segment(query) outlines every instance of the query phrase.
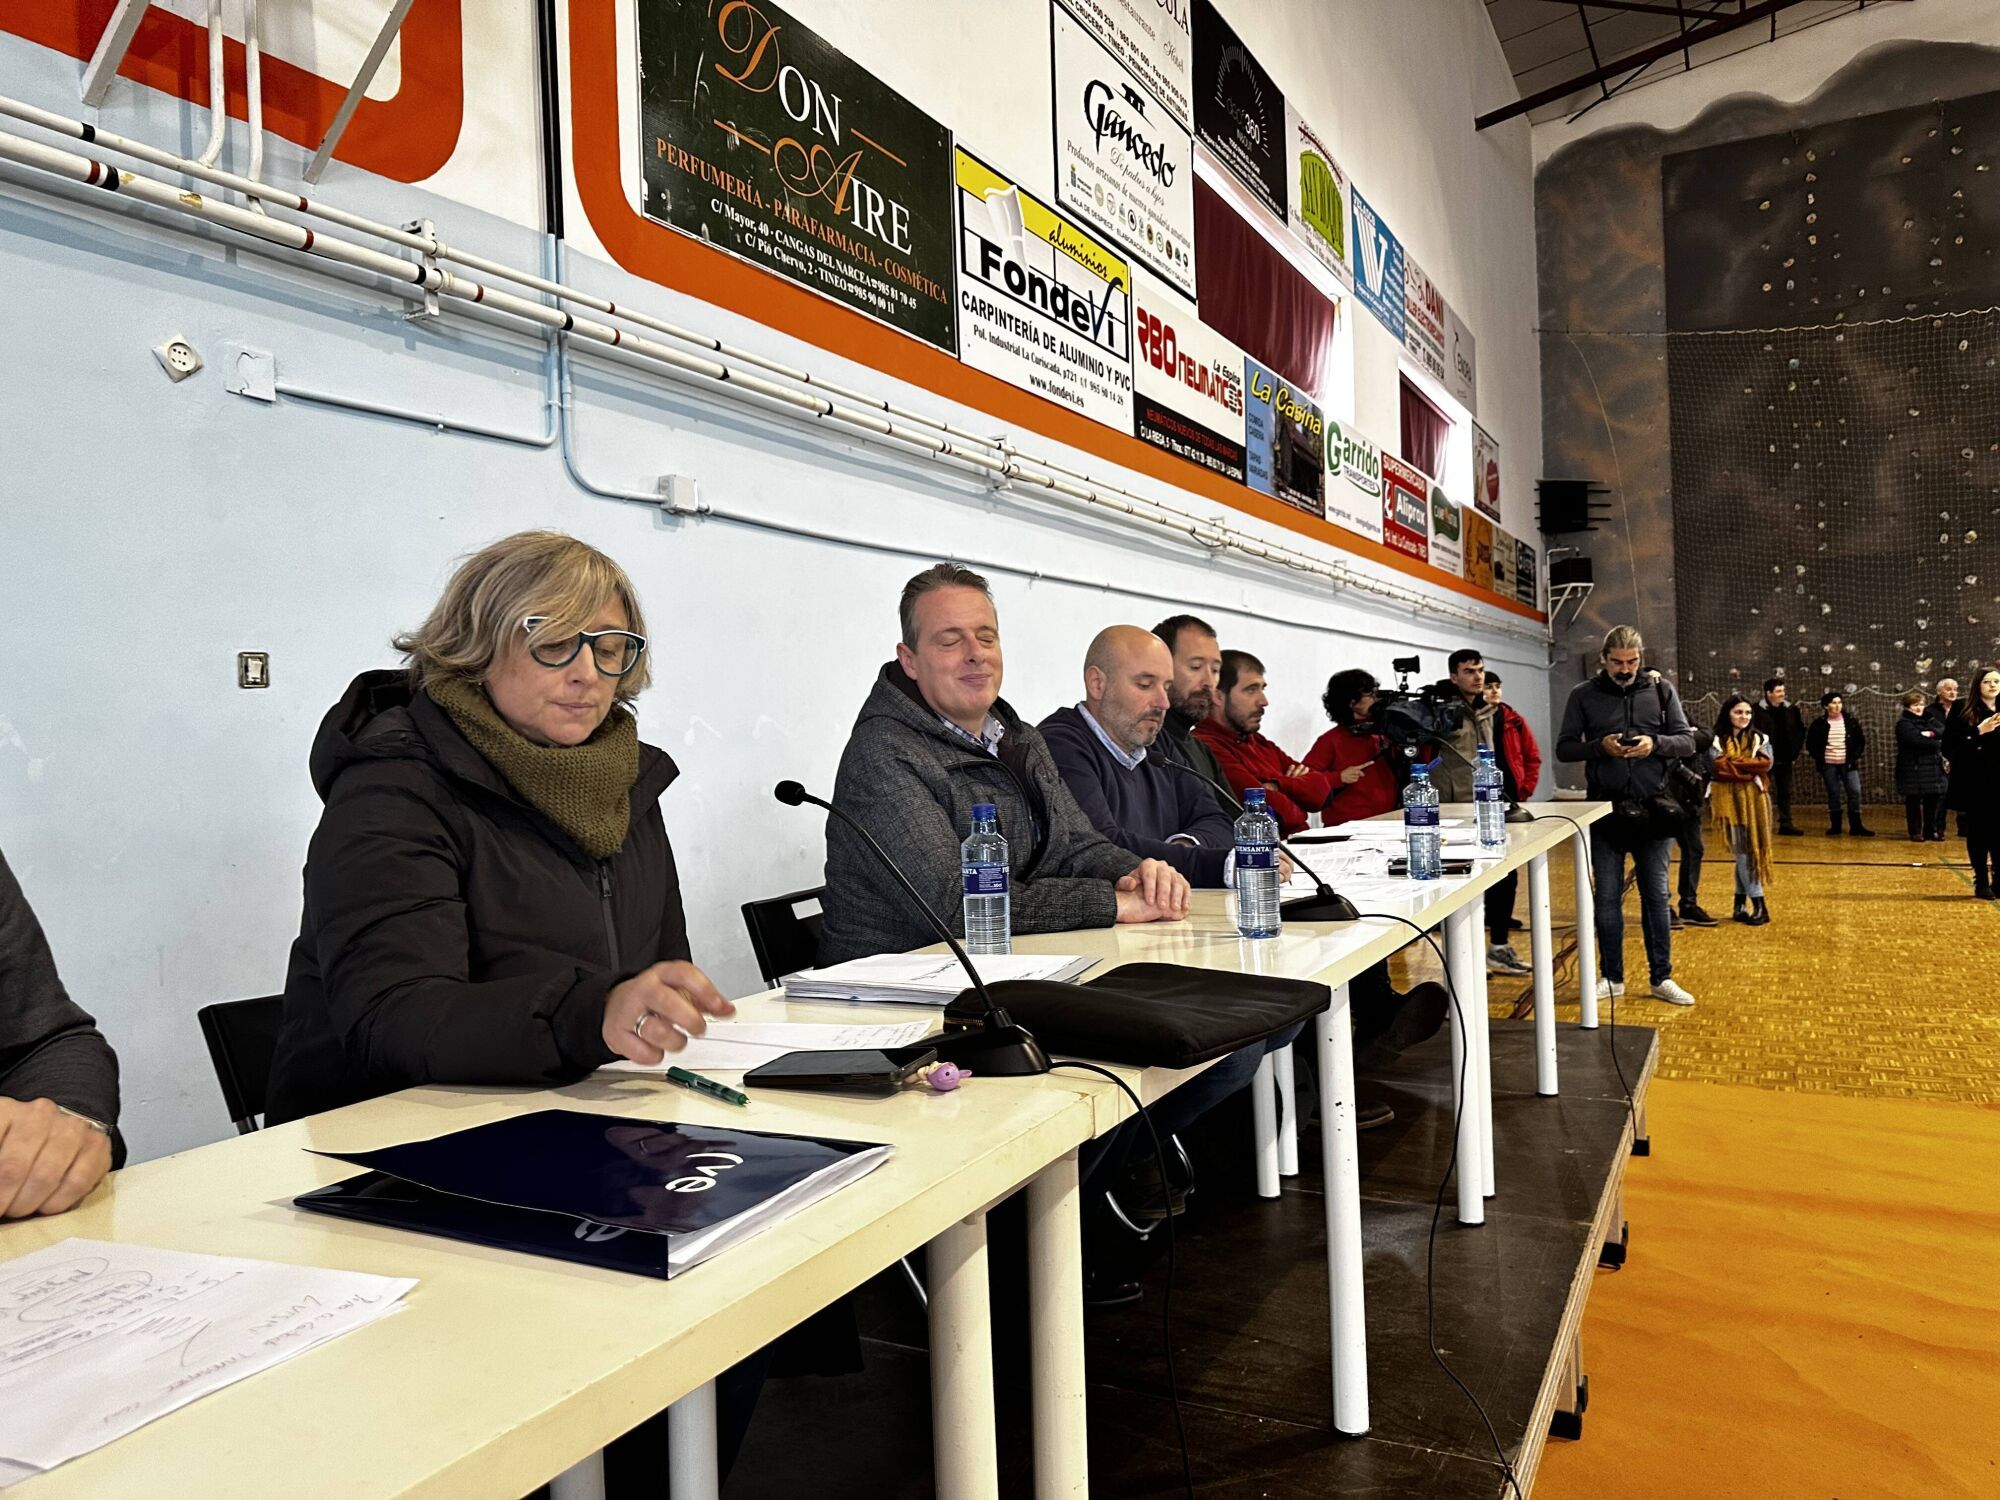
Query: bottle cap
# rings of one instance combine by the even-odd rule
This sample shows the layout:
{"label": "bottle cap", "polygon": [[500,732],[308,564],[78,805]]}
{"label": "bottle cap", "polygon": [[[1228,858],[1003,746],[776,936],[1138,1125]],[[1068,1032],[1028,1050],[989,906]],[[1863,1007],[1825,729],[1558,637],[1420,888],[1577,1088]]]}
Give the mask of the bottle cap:
{"label": "bottle cap", "polygon": [[1244,794],[1244,800],[1247,807],[1251,807],[1264,805],[1267,801],[1266,792],[1262,787],[1247,788]]}
{"label": "bottle cap", "polygon": [[996,820],[997,812],[995,804],[984,802],[974,804],[972,811],[972,816],[975,820],[986,821]]}

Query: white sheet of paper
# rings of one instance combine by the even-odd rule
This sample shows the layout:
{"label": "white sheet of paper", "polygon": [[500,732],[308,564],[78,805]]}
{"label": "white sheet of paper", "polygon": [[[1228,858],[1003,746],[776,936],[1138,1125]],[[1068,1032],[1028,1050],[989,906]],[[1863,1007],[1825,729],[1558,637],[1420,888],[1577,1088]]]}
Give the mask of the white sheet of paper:
{"label": "white sheet of paper", "polygon": [[0,1483],[51,1467],[93,1450],[203,1396],[394,1312],[417,1281],[72,1238],[0,1266]]}
{"label": "white sheet of paper", "polygon": [[690,1039],[683,1051],[669,1054],[663,1062],[648,1066],[622,1059],[598,1071],[658,1074],[671,1065],[698,1071],[727,1071],[751,1069],[796,1051],[855,1050],[902,1047],[918,1042],[936,1029],[934,1019],[928,1018],[891,1025],[855,1025],[808,1023],[748,1023],[712,1022],[703,1036]]}

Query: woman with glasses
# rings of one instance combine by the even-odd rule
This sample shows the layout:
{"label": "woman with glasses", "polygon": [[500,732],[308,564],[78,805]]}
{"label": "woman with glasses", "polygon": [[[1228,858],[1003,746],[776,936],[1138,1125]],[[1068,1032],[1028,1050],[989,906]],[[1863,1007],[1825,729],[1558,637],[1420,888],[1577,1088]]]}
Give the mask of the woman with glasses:
{"label": "woman with glasses", "polygon": [[678,772],[666,753],[640,742],[631,702],[650,682],[643,619],[629,579],[610,558],[570,536],[528,531],[497,542],[465,560],[420,628],[395,640],[406,667],[361,673],[324,719],[310,757],[311,777],[326,806],[307,855],[302,931],[292,951],[266,1113],[272,1124],[422,1083],[553,1085],[571,1082],[619,1056],[652,1065],[732,1008],[691,960],[677,873],[657,801]]}

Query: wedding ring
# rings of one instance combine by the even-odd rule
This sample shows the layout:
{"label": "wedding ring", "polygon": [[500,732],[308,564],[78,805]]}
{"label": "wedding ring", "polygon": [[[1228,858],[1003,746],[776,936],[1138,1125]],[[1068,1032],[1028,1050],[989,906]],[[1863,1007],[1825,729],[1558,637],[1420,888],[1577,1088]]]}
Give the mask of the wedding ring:
{"label": "wedding ring", "polygon": [[643,1033],[646,1023],[653,1018],[653,1013],[645,1011],[633,1025],[633,1035],[643,1041]]}

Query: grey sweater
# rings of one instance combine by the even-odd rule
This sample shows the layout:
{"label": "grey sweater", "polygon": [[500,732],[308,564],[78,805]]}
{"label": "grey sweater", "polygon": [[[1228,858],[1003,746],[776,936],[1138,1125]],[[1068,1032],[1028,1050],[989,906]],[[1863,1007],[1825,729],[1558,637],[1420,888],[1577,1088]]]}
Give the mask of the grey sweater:
{"label": "grey sweater", "polygon": [[[1141,861],[1098,834],[1069,793],[1042,738],[1001,699],[992,710],[1007,729],[1000,756],[989,754],[945,727],[895,661],[885,664],[857,719],[841,760],[833,799],[880,841],[955,935],[963,935],[960,851],[975,802],[993,802],[1009,846],[1012,930],[1020,934],[1112,925],[1116,915],[1114,883]],[[829,817],[821,963],[923,947],[937,940],[919,913],[851,830]]]}
{"label": "grey sweater", "polygon": [[[1588,791],[1593,799],[1647,798],[1663,792],[1669,762],[1696,754],[1696,742],[1674,686],[1642,672],[1630,688],[1619,687],[1604,671],[1571,690],[1556,743],[1559,761],[1585,763]],[[1618,759],[1606,755],[1601,740],[1612,734],[1650,736],[1654,741],[1653,755],[1643,759]]]}
{"label": "grey sweater", "polygon": [[124,1147],[115,1130],[119,1107],[117,1059],[91,1017],[72,1001],[62,985],[41,927],[4,858],[0,854],[0,1096],[20,1100],[45,1098],[115,1128],[112,1139],[114,1165],[123,1164]]}

